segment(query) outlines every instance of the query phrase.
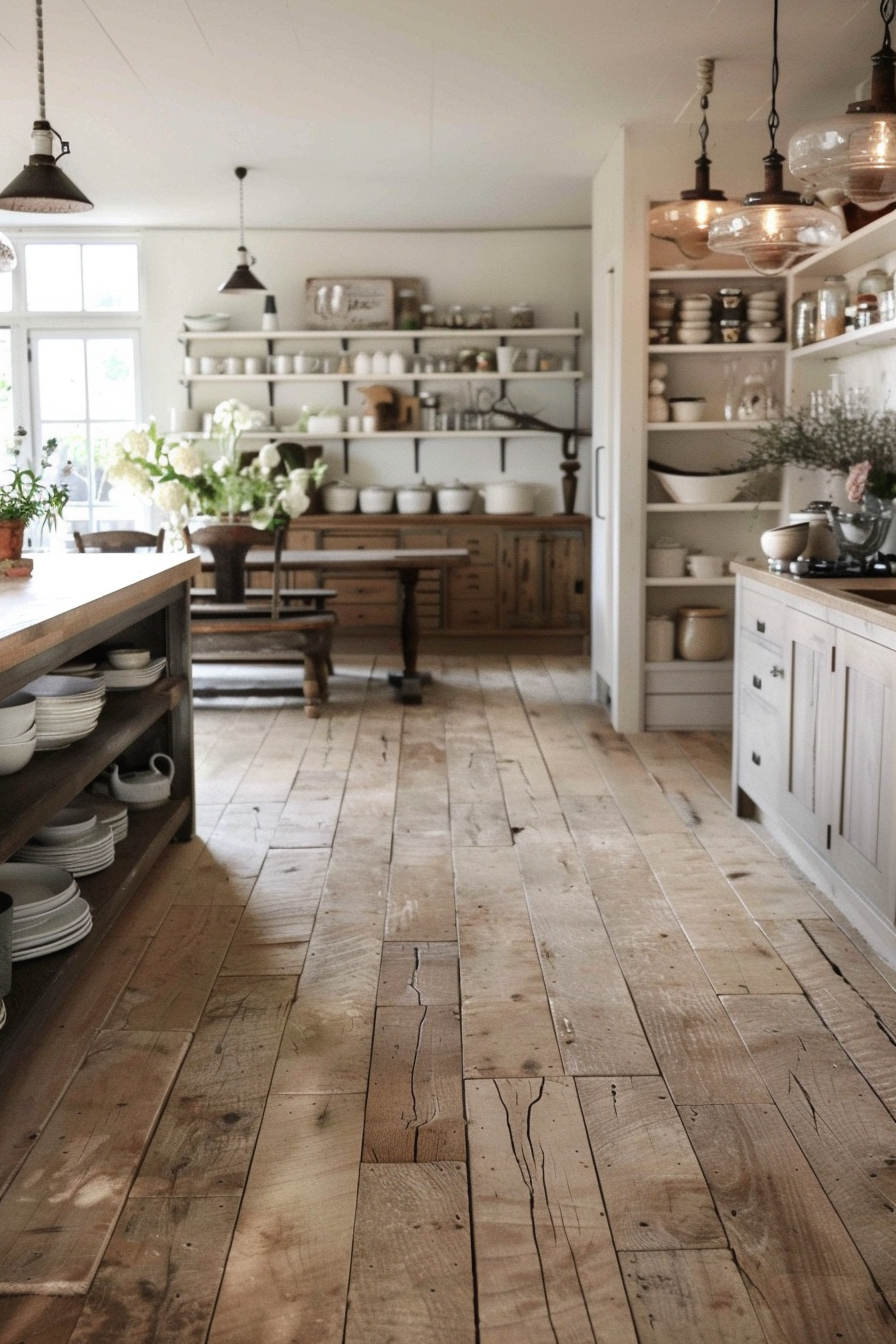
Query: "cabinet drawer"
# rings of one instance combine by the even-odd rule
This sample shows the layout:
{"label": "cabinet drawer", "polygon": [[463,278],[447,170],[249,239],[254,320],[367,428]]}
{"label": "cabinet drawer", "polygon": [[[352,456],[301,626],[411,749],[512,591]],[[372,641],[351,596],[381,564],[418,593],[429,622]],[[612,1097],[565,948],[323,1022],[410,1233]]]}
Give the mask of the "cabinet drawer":
{"label": "cabinet drawer", "polygon": [[495,599],[497,592],[497,571],[493,568],[481,565],[471,565],[470,567],[449,573],[449,593],[452,600],[466,597]]}
{"label": "cabinet drawer", "polygon": [[323,538],[323,550],[360,550],[383,549],[389,550],[398,548],[399,538],[397,531],[367,532],[361,534],[356,531],[349,532],[327,532]]}
{"label": "cabinet drawer", "polygon": [[450,544],[446,538],[446,533],[444,529],[427,528],[403,530],[401,536],[401,544],[404,549],[416,550],[438,548],[444,548]]}
{"label": "cabinet drawer", "polygon": [[448,546],[454,548],[462,547],[468,549],[473,564],[495,564],[497,557],[497,531],[491,528],[455,527],[448,531]]}
{"label": "cabinet drawer", "polygon": [[369,601],[376,603],[395,603],[397,596],[395,579],[340,575],[338,571],[325,576],[325,586],[330,587],[337,593],[336,604],[346,601],[353,602]]}
{"label": "cabinet drawer", "polygon": [[449,628],[453,630],[485,627],[496,629],[498,623],[496,599],[469,597],[453,598],[449,598]]}
{"label": "cabinet drawer", "polygon": [[338,619],[337,632],[339,628],[355,628],[382,627],[394,629],[397,621],[397,608],[395,604],[362,603],[345,601],[345,603],[334,603],[332,609],[336,611]]}
{"label": "cabinet drawer", "polygon": [[738,755],[737,776],[738,784],[755,802],[769,810],[777,807],[780,784],[779,719],[777,712],[742,683],[739,689]]}
{"label": "cabinet drawer", "polygon": [[785,676],[784,660],[782,656],[750,637],[741,636],[738,647],[738,677],[740,684],[751,689],[754,695],[776,711],[781,709]]}
{"label": "cabinet drawer", "polygon": [[742,591],[742,599],[740,609],[740,628],[745,632],[765,641],[769,645],[780,651],[783,647],[785,607],[783,603],[770,596],[744,584]]}

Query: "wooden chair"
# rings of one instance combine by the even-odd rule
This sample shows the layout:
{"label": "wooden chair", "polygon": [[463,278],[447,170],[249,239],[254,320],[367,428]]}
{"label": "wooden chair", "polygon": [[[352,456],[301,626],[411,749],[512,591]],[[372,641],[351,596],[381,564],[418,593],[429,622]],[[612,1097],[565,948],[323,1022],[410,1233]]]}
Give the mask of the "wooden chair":
{"label": "wooden chair", "polygon": [[132,553],[139,547],[154,547],[157,552],[161,553],[164,545],[165,529],[161,528],[157,534],[133,530],[112,530],[89,533],[72,532],[76,550],[80,554],[85,554],[87,547],[107,553]]}
{"label": "wooden chair", "polygon": [[[240,601],[239,594],[245,591],[244,559],[253,545],[270,545],[270,536],[252,527],[235,524],[200,529],[192,534],[192,542],[211,550],[215,563],[215,591],[211,594],[199,589],[190,609],[194,661],[238,663],[304,663],[302,689],[307,717],[319,717],[321,703],[327,699],[334,612],[311,610],[300,611],[281,605],[280,596],[282,569],[283,529],[274,533],[273,579],[270,599],[261,600],[250,590]],[[197,694],[220,694],[219,687],[198,687]],[[269,687],[254,686],[251,693],[270,694]]]}

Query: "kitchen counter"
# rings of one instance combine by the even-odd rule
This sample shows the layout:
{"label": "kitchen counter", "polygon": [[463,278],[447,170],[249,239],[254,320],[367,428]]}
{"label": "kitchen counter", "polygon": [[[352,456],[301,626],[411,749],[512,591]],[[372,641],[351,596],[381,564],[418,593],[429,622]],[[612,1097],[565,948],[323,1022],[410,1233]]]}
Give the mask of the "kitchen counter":
{"label": "kitchen counter", "polygon": [[896,636],[896,576],[876,577],[816,578],[774,574],[761,564],[731,562],[730,569],[732,573],[759,582],[784,595],[786,599],[805,599],[820,608],[846,615],[871,624]]}

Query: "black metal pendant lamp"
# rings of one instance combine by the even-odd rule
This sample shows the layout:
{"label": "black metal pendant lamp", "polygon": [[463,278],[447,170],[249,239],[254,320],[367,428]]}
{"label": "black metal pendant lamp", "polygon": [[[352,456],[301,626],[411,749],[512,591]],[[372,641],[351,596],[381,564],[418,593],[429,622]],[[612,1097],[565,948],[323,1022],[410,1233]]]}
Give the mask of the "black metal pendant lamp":
{"label": "black metal pendant lamp", "polygon": [[695,163],[695,186],[681,192],[679,200],[655,206],[649,211],[648,222],[651,236],[661,240],[673,242],[688,260],[699,260],[708,254],[708,234],[710,223],[729,207],[723,191],[710,187],[710,160],[705,152],[709,133],[708,118],[709,94],[713,91],[714,59],[702,58],[697,62],[698,76],[697,90],[703,114],[699,129],[701,152]]}
{"label": "black metal pendant lamp", "polygon": [[256,263],[256,258],[250,256],[245,245],[244,223],[243,183],[248,171],[245,167],[237,167],[234,171],[239,183],[239,238],[238,255],[240,259],[235,269],[229,278],[218,287],[218,293],[265,292],[267,287],[255,277],[250,268]]}
{"label": "black metal pendant lamp", "polygon": [[[52,214],[81,212],[93,209],[93,204],[58,166],[58,160],[70,152],[69,142],[63,139],[47,120],[44,79],[44,54],[42,0],[35,0],[37,42],[38,118],[32,125],[32,152],[27,164],[0,195],[0,209],[21,212]],[[58,157],[53,154],[53,136],[58,139],[61,148]]]}

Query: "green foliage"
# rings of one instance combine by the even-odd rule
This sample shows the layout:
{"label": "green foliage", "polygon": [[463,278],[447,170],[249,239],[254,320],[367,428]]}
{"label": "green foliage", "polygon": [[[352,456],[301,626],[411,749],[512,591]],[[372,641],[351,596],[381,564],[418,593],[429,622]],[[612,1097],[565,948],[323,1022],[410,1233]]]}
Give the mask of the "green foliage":
{"label": "green foliage", "polygon": [[834,402],[823,418],[813,416],[806,408],[790,412],[779,420],[756,429],[751,437],[751,452],[736,465],[738,470],[765,470],[791,465],[805,469],[847,473],[860,461],[870,461],[871,469],[868,485],[873,492],[876,484],[896,474],[896,411],[848,410],[842,402]]}
{"label": "green foliage", "polygon": [[68,501],[68,487],[44,481],[43,477],[58,446],[56,438],[49,439],[42,449],[39,471],[19,465],[21,433],[14,451],[14,465],[0,474],[0,521],[21,521],[26,524],[39,520],[51,528],[55,527]]}

